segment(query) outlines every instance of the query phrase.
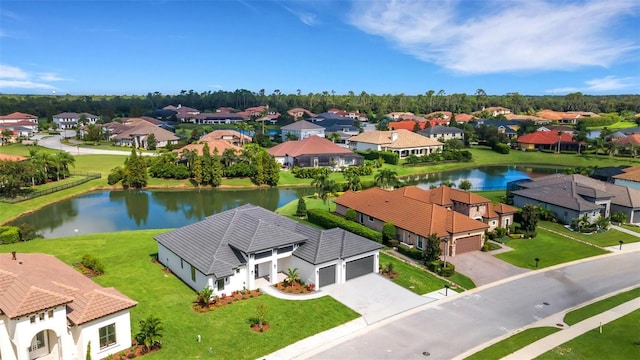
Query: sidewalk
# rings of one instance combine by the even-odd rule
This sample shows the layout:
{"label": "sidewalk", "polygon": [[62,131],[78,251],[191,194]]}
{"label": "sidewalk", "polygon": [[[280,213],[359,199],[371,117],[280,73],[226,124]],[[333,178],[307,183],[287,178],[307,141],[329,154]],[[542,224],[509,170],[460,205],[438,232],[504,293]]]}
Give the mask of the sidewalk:
{"label": "sidewalk", "polygon": [[532,359],[569,341],[591,330],[615,320],[640,308],[640,298],[635,299],[620,305],[609,310],[587,319],[567,328],[543,338],[503,358],[506,360]]}

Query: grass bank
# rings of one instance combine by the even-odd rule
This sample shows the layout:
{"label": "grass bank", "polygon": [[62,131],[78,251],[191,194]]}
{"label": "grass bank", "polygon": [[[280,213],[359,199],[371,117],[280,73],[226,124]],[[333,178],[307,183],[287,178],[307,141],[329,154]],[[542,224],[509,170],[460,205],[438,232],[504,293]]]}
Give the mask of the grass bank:
{"label": "grass bank", "polygon": [[618,245],[620,240],[625,240],[625,243],[628,243],[640,241],[640,237],[634,237],[615,229],[610,229],[605,232],[590,234],[586,234],[570,231],[561,224],[548,222],[540,222],[539,226],[543,227],[543,228],[555,231],[565,236],[574,238],[602,247]]}
{"label": "grass bank", "polygon": [[618,294],[569,312],[564,316],[564,322],[569,325],[573,325],[588,318],[604,312],[610,309],[639,297],[640,297],[640,287]]}
{"label": "grass bank", "polygon": [[520,349],[549,335],[561,330],[561,329],[553,327],[539,327],[524,330],[488,347],[464,359],[467,360],[498,360]]}
{"label": "grass bank", "polygon": [[[243,301],[206,313],[196,313],[190,308],[196,293],[173,275],[165,275],[162,271],[162,266],[151,261],[158,247],[152,237],[167,230],[144,230],[125,232],[85,235],[55,239],[43,239],[8,245],[0,245],[0,252],[16,251],[20,253],[40,252],[55,255],[67,264],[80,261],[84,254],[92,254],[105,264],[105,275],[93,279],[101,285],[116,288],[139,303],[131,312],[132,334],[138,333],[138,321],[152,314],[162,320],[165,329],[162,351],[148,355],[148,359],[167,359],[210,358],[209,348],[213,348],[214,358],[227,359],[255,359],[309,336],[336,326],[358,317],[358,314],[329,297],[305,301],[284,301],[265,295]],[[256,315],[256,306],[261,303],[267,305],[266,319],[272,327],[267,332],[257,333],[250,330],[248,320]],[[202,343],[195,342],[198,335],[202,337]]]}

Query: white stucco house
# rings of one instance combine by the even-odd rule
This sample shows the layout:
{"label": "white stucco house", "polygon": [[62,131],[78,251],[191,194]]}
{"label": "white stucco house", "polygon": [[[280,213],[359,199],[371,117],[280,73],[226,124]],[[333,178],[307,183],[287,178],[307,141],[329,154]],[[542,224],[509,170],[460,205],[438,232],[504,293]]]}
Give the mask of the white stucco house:
{"label": "white stucco house", "polygon": [[281,127],[281,135],[282,139],[286,139],[292,136],[297,140],[301,140],[311,136],[325,137],[325,128],[305,120],[301,120],[291,124]]}
{"label": "white stucco house", "polygon": [[7,360],[54,359],[59,360],[85,359],[88,346],[90,344],[91,359],[100,359],[130,348],[132,343],[129,310],[138,304],[113,288],[104,288],[99,285],[53,256],[44,254],[17,254],[13,253],[0,253],[0,359]]}
{"label": "white stucco house", "polygon": [[208,286],[213,289],[215,295],[229,294],[234,291],[259,288],[257,279],[264,278],[272,285],[278,282],[278,273],[286,273],[288,268],[297,268],[302,281],[308,284],[314,284],[317,290],[329,284],[340,283],[361,275],[378,272],[380,244],[341,229],[322,230],[305,225],[257,206],[249,204],[208,217],[202,221],[156,236],[158,244],[158,260],[195,291],[199,291]]}
{"label": "white stucco house", "polygon": [[96,124],[99,119],[99,116],[93,114],[87,113],[66,112],[58,114],[52,116],[53,122],[57,125],[59,129],[70,129],[74,128],[78,126],[81,120],[86,120],[86,124]]}

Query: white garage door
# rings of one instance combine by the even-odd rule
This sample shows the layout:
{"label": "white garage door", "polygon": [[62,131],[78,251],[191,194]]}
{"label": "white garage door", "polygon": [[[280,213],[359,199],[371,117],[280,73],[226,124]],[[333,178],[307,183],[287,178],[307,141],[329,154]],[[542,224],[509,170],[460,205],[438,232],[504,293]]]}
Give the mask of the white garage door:
{"label": "white garage door", "polygon": [[346,280],[347,280],[364,275],[370,273],[374,272],[374,259],[373,255],[359,259],[347,262],[346,267]]}

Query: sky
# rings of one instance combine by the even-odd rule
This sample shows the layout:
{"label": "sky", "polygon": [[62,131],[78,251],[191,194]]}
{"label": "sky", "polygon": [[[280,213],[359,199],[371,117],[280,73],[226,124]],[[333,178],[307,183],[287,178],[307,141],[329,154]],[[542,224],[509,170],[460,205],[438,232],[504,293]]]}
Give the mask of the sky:
{"label": "sky", "polygon": [[276,90],[286,94],[323,92],[418,95],[430,90],[473,95],[480,88],[491,96],[516,92],[525,95],[563,95],[574,92],[593,95],[610,94],[640,94],[640,2],[635,0],[462,0],[458,1],[348,0],[220,0],[178,1],[144,0],[116,1],[70,0],[66,1],[2,0],[0,4],[0,94],[144,95],[151,92],[173,95],[183,90],[200,92],[243,89],[270,94]]}

